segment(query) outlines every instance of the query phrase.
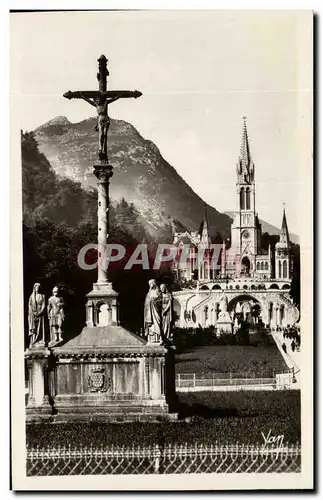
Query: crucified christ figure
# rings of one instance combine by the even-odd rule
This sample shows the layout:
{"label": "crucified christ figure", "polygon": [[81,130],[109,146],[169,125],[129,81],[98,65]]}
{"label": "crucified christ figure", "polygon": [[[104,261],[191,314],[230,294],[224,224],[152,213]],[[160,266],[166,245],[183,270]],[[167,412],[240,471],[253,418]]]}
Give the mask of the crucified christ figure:
{"label": "crucified christ figure", "polygon": [[108,71],[106,66],[107,60],[103,54],[98,60],[99,64],[99,70],[97,77],[99,84],[99,89],[96,91],[68,91],[63,95],[68,99],[76,98],[84,100],[92,106],[96,108],[98,117],[98,121],[95,130],[99,132],[99,155],[100,159],[106,161],[107,159],[107,135],[110,124],[108,113],[108,105],[121,98],[137,98],[141,96],[141,92],[137,91],[118,90],[114,91],[107,91],[107,81]]}
{"label": "crucified christ figure", "polygon": [[96,107],[98,117],[98,121],[94,129],[99,132],[99,155],[103,155],[106,154],[107,148],[107,136],[108,130],[110,126],[110,120],[108,114],[108,105],[122,97],[122,95],[111,98],[108,98],[103,96],[99,96],[95,98],[89,98],[81,94],[81,98],[91,105]]}

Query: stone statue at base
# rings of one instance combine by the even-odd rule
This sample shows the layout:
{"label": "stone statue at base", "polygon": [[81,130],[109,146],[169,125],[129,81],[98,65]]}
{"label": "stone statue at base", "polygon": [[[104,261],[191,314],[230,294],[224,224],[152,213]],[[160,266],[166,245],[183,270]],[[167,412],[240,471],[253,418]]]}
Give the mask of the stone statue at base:
{"label": "stone statue at base", "polygon": [[160,343],[162,339],[162,295],[160,290],[155,280],[153,278],[148,282],[149,286],[149,290],[147,294],[145,299],[144,310],[144,326],[147,339],[149,343]]}
{"label": "stone statue at base", "polygon": [[173,320],[173,300],[171,292],[169,292],[165,284],[161,284],[160,289],[162,296],[162,335],[164,340],[171,341],[171,328]]}
{"label": "stone statue at base", "polygon": [[216,325],[219,331],[225,333],[232,333],[232,329],[233,323],[230,315],[228,311],[228,301],[227,296],[226,296],[224,291],[223,291],[219,306],[220,312],[217,320]]}
{"label": "stone statue at base", "polygon": [[58,342],[62,340],[62,329],[65,317],[64,312],[64,303],[63,299],[59,295],[59,290],[57,286],[55,286],[52,291],[53,295],[49,298],[48,302],[47,311],[49,320],[50,328],[50,343]]}
{"label": "stone statue at base", "polygon": [[33,291],[29,299],[28,306],[28,313],[29,335],[29,348],[37,344],[41,344],[41,345],[45,343],[45,295],[40,293],[40,283],[35,283],[33,287]]}
{"label": "stone statue at base", "polygon": [[220,317],[226,314],[228,310],[228,301],[227,297],[223,291],[220,301],[219,305],[220,313],[219,317]]}

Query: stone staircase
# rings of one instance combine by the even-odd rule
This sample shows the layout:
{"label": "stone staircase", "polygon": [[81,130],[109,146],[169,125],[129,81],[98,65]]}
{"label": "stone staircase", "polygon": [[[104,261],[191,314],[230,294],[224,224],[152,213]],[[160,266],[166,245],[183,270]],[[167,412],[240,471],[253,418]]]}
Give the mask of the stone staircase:
{"label": "stone staircase", "polygon": [[[301,352],[296,350],[293,353],[291,346],[292,340],[283,337],[283,332],[272,332],[272,336],[276,344],[288,367],[289,368],[294,370],[294,374],[296,379],[296,382],[294,388],[296,389],[300,388],[301,370]],[[284,342],[287,348],[287,352],[283,351],[282,345]]]}

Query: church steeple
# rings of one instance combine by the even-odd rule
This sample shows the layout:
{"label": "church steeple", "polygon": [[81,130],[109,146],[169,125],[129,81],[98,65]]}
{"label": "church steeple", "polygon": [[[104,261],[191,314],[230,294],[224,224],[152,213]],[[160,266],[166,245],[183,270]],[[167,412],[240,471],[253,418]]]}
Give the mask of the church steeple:
{"label": "church steeple", "polygon": [[275,248],[275,277],[279,279],[291,279],[291,264],[290,245],[290,241],[286,215],[284,207],[283,212],[282,224],[280,234],[279,242],[276,243]]}
{"label": "church steeple", "polygon": [[243,120],[243,125],[240,152],[237,165],[237,169],[238,181],[240,183],[245,183],[249,184],[254,182],[254,164],[252,159],[251,152],[248,135],[246,118],[244,115]]}
{"label": "church steeple", "polygon": [[211,242],[209,234],[208,220],[207,215],[207,208],[205,204],[205,213],[204,218],[202,223],[201,236],[201,244],[207,247],[209,246]]}
{"label": "church steeple", "polygon": [[255,169],[252,157],[247,127],[246,117],[243,117],[243,122],[240,152],[237,165],[236,197],[236,211],[234,221],[231,227],[231,244],[237,248],[237,253],[244,261],[243,266],[248,258],[250,270],[255,268],[255,256],[259,250],[261,238],[261,230],[256,211],[255,202]]}
{"label": "church steeple", "polygon": [[290,241],[288,228],[286,215],[285,208],[284,206],[283,211],[283,215],[279,241],[282,245],[283,244],[288,247],[290,246]]}

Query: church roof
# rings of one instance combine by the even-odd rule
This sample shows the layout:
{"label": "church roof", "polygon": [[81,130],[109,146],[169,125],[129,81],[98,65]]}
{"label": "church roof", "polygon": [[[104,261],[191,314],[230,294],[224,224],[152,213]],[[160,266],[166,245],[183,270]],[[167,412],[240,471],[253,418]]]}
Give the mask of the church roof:
{"label": "church roof", "polygon": [[174,240],[174,244],[178,246],[182,243],[183,244],[188,244],[196,246],[198,245],[200,238],[199,234],[194,233],[190,233],[186,231],[182,233],[176,233]]}
{"label": "church roof", "polygon": [[182,243],[185,244],[192,244],[192,242],[191,238],[190,238],[185,234],[184,236],[180,237],[177,243],[178,244]]}
{"label": "church roof", "polygon": [[110,325],[108,326],[84,327],[80,335],[75,337],[64,344],[64,348],[73,347],[96,346],[100,346],[104,347],[109,346],[137,346],[146,344],[145,340],[121,326],[116,326]]}
{"label": "church roof", "polygon": [[54,355],[63,356],[70,356],[87,354],[96,355],[111,355],[120,356],[149,354],[150,355],[162,355],[165,349],[158,344],[149,344],[144,339],[121,326],[113,325],[106,326],[84,327],[81,333],[75,337],[53,348]]}

